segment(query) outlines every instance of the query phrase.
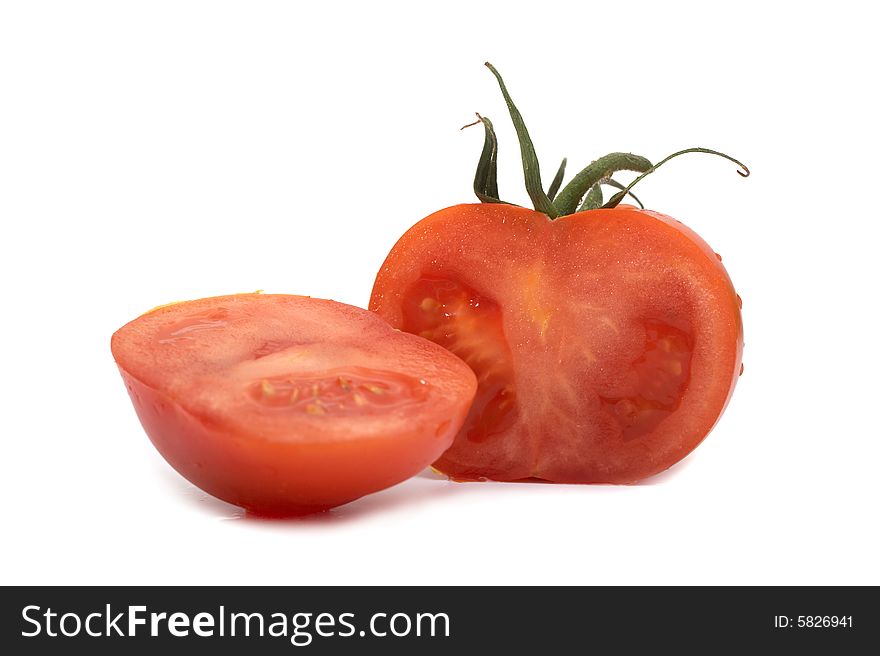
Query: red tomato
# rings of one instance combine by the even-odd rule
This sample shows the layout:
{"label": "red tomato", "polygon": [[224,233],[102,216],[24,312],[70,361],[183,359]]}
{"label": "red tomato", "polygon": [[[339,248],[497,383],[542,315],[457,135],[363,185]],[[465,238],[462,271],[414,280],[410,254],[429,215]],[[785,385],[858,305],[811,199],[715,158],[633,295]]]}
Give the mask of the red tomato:
{"label": "red tomato", "polygon": [[339,505],[400,482],[432,463],[451,443],[465,417],[476,388],[475,376],[461,360],[426,340],[394,330],[373,313],[331,301],[296,296],[247,294],[204,299],[161,307],[131,322],[113,335],[112,350],[140,420],[157,449],[179,473],[210,494],[260,514],[284,515],[318,511]]}
{"label": "red tomato", "polygon": [[512,205],[481,204],[452,206],[416,223],[395,245],[377,276],[369,307],[397,328],[428,338],[463,358],[478,375],[479,387],[474,404],[452,447],[434,465],[455,479],[489,478],[506,481],[533,478],[559,482],[630,483],[660,472],[683,458],[702,441],[724,410],[740,372],[743,338],[739,299],[718,256],[695,233],[673,218],[627,206],[581,212],[551,220],[544,214]]}

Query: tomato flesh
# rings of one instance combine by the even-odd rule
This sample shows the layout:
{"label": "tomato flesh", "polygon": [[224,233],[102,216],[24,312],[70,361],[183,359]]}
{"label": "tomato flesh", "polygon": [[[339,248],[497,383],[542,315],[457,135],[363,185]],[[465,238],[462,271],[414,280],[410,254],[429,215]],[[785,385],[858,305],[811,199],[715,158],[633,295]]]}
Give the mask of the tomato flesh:
{"label": "tomato flesh", "polygon": [[370,306],[393,325],[436,342],[462,358],[476,373],[479,386],[472,408],[452,447],[434,465],[456,479],[492,478],[499,480],[538,479],[563,482],[633,482],[664,470],[688,454],[707,435],[728,402],[741,367],[742,331],[738,298],[718,257],[697,235],[673,219],[630,207],[581,213],[552,221],[537,212],[505,205],[463,205],[438,212],[413,227],[395,246],[377,277]]}
{"label": "tomato flesh", "polygon": [[448,447],[464,419],[477,385],[473,373],[458,358],[424,339],[396,331],[372,313],[329,301],[291,296],[249,294],[206,299],[162,307],[124,326],[113,337],[112,350],[141,422],[158,450],[175,469],[208,493],[259,514],[291,515],[327,509],[402,481],[431,463]]}

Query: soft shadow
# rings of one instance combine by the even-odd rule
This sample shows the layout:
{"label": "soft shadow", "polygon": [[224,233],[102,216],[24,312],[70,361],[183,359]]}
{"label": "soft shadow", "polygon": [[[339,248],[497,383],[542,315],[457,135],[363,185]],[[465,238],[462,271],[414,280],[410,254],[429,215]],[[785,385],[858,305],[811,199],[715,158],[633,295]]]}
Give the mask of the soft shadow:
{"label": "soft shadow", "polygon": [[221,500],[208,494],[191,483],[171,468],[164,464],[156,469],[159,475],[164,478],[168,486],[173,488],[173,494],[183,499],[187,504],[205,514],[222,520],[241,519],[245,514],[245,510],[239,507]]}
{"label": "soft shadow", "polygon": [[682,460],[672,466],[672,467],[650,477],[634,483],[637,486],[648,486],[665,484],[673,480],[689,467],[696,457],[693,453],[687,456]]}
{"label": "soft shadow", "polygon": [[437,471],[430,467],[427,467],[415,476],[418,478],[422,478],[432,480],[437,480],[444,481],[449,480],[447,476]]}
{"label": "soft shadow", "polygon": [[493,494],[509,486],[518,487],[525,483],[547,489],[569,488],[572,493],[607,494],[623,488],[658,485],[664,484],[672,480],[692,462],[693,458],[688,457],[667,470],[631,485],[585,484],[559,484],[533,479],[506,483],[488,482],[454,482],[428,467],[409,480],[382,491],[368,495],[347,504],[326,511],[294,517],[269,517],[255,514],[216,498],[202,491],[167,466],[159,468],[160,474],[174,490],[175,494],[198,511],[221,521],[241,521],[250,525],[271,528],[327,526],[349,524],[373,516],[400,511],[413,506],[427,505],[465,494]]}
{"label": "soft shadow", "polygon": [[322,512],[290,517],[272,517],[255,514],[209,495],[166,466],[161,468],[160,474],[178,497],[202,513],[222,521],[242,521],[250,524],[276,528],[287,526],[315,526],[351,523],[370,516],[399,511],[411,506],[422,505],[462,494],[466,488],[473,489],[473,487],[451,482],[444,476],[435,473],[428,468],[409,480],[376,493],[370,494],[344,505]]}
{"label": "soft shadow", "polygon": [[295,517],[283,518],[266,517],[247,512],[242,513],[240,517],[226,519],[239,519],[254,524],[261,524],[273,527],[286,526],[316,526],[348,524],[385,513],[397,512],[412,506],[421,506],[462,494],[465,490],[463,486],[442,479],[434,480],[425,480],[420,474],[409,480],[382,491],[367,495],[347,504],[322,512]]}

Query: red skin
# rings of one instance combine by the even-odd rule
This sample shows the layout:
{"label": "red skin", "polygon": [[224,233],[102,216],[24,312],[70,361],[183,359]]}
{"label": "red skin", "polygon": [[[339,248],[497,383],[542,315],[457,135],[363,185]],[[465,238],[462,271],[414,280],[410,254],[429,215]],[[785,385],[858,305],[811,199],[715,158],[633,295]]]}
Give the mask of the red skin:
{"label": "red skin", "polygon": [[449,207],[422,220],[401,237],[382,266],[374,286],[370,307],[395,327],[425,336],[455,351],[473,367],[481,382],[470,415],[453,445],[434,466],[456,479],[489,478],[499,480],[539,479],[558,482],[631,483],[663,471],[686,456],[705,438],[725,409],[741,370],[743,336],[739,298],[718,256],[696,233],[670,217],[624,205],[565,216],[553,221],[538,212],[504,204],[477,204]]}
{"label": "red skin", "polygon": [[[239,295],[189,302],[160,308],[126,325],[113,336],[112,350],[141,423],[157,450],[184,477],[214,496],[262,515],[296,515],[332,508],[407,479],[433,462],[450,444],[465,417],[476,386],[473,374],[461,361],[431,342],[395,331],[372,313],[333,302],[292,296]],[[322,413],[309,413],[313,397],[289,401],[293,387],[281,388],[290,379],[308,393],[315,380],[321,382]],[[373,383],[390,386],[375,397],[356,384],[365,375]],[[273,381],[267,397],[259,396],[263,380]],[[345,390],[335,382],[342,377],[356,386]],[[219,306],[225,310],[221,321],[213,314]],[[359,392],[363,405],[351,402]]]}

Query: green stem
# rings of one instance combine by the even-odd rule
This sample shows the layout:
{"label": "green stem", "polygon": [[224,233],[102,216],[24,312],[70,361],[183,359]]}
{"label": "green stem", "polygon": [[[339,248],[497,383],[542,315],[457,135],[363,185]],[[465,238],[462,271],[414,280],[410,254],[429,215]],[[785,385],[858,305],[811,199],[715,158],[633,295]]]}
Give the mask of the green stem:
{"label": "green stem", "polygon": [[577,211],[579,212],[600,208],[603,202],[603,194],[601,188],[601,181],[594,184],[587,193],[583,202]]}
{"label": "green stem", "polygon": [[521,114],[513,102],[499,72],[487,61],[485,64],[493,74],[498,82],[506,103],[519,140],[526,188],[536,210],[546,214],[552,219],[557,217],[559,213],[551,200],[544,191],[541,181],[540,168],[533,144]]}
{"label": "green stem", "polygon": [[682,150],[668,156],[642,173],[631,182],[622,190],[615,194],[602,208],[613,208],[617,206],[636,184],[648,175],[652,173],[665,163],[674,158],[687,153],[703,153],[715,155],[726,159],[738,165],[741,169],[736,172],[743,177],[748,177],[750,174],[749,168],[744,164],[738,160],[721,152],[704,148],[696,147]]}
{"label": "green stem", "polygon": [[554,201],[560,215],[565,215],[574,213],[580,200],[596,183],[618,171],[627,170],[642,172],[650,170],[652,166],[650,161],[643,157],[627,153],[611,153],[596,160],[575,176],[558,195]]}
{"label": "green stem", "polygon": [[[607,178],[596,183],[587,194],[583,204],[579,207],[578,212],[594,209],[601,207],[603,202],[601,190],[601,185],[608,185],[620,190],[625,189],[625,186],[612,178]],[[645,209],[644,205],[634,193],[628,191],[628,195],[638,204],[641,209]]]}
{"label": "green stem", "polygon": [[476,113],[478,120],[462,127],[462,130],[480,123],[484,126],[485,134],[484,144],[477,167],[473,186],[475,194],[482,203],[500,203],[497,182],[497,159],[498,143],[491,120]]}
{"label": "green stem", "polygon": [[567,163],[567,158],[564,157],[557,172],[548,189],[547,194],[548,198],[552,201],[559,189],[564,178],[564,175]]}

